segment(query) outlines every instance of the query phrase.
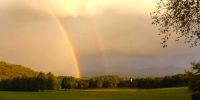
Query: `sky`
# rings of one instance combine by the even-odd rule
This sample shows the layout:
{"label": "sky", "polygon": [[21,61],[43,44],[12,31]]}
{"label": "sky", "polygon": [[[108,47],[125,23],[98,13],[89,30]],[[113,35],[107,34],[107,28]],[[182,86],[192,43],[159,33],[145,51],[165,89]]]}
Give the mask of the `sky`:
{"label": "sky", "polygon": [[[179,73],[183,73],[185,69],[190,69],[190,61],[200,61],[200,56],[199,47],[190,48],[182,42],[174,42],[173,39],[169,41],[167,48],[162,48],[160,37],[157,34],[159,33],[156,26],[151,24],[152,21],[150,15],[156,5],[156,0],[0,0],[0,60],[12,63],[24,65],[37,71],[52,72],[56,75],[61,75],[76,76],[77,70],[75,67],[69,45],[66,43],[70,41],[77,60],[80,66],[80,73],[82,77],[86,77],[102,75],[111,75],[134,76],[140,77],[147,76],[157,76],[170,75]],[[60,24],[67,31],[64,35],[59,26]],[[52,13],[56,14],[57,22]]]}

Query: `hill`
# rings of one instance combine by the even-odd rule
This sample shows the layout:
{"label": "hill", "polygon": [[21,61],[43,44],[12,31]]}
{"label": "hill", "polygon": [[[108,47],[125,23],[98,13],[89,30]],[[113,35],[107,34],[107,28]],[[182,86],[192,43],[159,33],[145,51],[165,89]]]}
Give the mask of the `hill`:
{"label": "hill", "polygon": [[21,65],[11,64],[4,62],[0,61],[0,79],[5,79],[17,77],[26,76],[30,77],[33,76],[37,75],[37,72],[33,70]]}

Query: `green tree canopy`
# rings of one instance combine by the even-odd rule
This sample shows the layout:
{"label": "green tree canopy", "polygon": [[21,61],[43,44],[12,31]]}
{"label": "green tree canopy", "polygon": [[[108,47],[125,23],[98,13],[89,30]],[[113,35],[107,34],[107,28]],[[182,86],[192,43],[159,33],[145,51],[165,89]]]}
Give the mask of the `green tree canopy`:
{"label": "green tree canopy", "polygon": [[61,85],[62,88],[65,89],[72,89],[77,88],[78,84],[75,78],[73,77],[67,77],[63,78]]}
{"label": "green tree canopy", "polygon": [[200,93],[200,63],[192,62],[194,63],[191,63],[193,67],[192,66],[192,70],[193,71],[189,72],[189,74],[191,78],[190,84],[189,85],[189,89],[191,89],[193,91],[199,91]]}

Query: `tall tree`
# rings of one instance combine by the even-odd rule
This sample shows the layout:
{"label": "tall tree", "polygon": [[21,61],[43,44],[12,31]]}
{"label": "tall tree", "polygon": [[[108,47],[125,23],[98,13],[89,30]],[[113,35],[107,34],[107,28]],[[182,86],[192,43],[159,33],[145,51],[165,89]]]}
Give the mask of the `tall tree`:
{"label": "tall tree", "polygon": [[153,22],[151,22],[159,27],[160,35],[162,36],[162,40],[161,44],[165,47],[167,46],[167,41],[171,38],[169,37],[174,36],[178,37],[174,40],[177,41],[178,41],[183,38],[184,41],[185,39],[185,43],[191,44],[190,45],[191,47],[200,45],[200,0],[159,0],[159,1],[156,8],[151,15],[153,20]]}
{"label": "tall tree", "polygon": [[62,88],[65,89],[72,89],[77,88],[78,84],[75,78],[73,77],[67,77],[63,78],[61,85]]}
{"label": "tall tree", "polygon": [[192,66],[192,70],[193,71],[189,72],[190,77],[191,75],[191,80],[189,85],[189,89],[191,89],[193,91],[199,91],[200,93],[200,63],[196,63],[195,62],[191,63],[193,67]]}
{"label": "tall tree", "polygon": [[190,77],[189,88],[189,89],[193,91],[192,98],[192,100],[200,100],[200,63],[196,63],[195,62],[191,63],[193,67],[192,66],[192,71],[187,73],[189,74]]}
{"label": "tall tree", "polygon": [[47,80],[46,84],[47,82],[46,86],[47,84],[47,89],[50,90],[54,90],[59,88],[58,81],[56,77],[50,72],[48,74],[47,72],[46,78],[47,76],[46,82]]}

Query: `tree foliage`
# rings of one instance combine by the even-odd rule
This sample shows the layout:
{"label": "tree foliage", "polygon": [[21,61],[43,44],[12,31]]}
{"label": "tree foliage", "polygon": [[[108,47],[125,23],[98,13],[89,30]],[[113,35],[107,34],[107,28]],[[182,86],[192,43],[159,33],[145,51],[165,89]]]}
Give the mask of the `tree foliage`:
{"label": "tree foliage", "polygon": [[120,78],[117,76],[101,76],[97,77],[91,78],[89,84],[90,82],[89,86],[90,84],[90,88],[114,88],[118,87],[118,85],[120,82]]}
{"label": "tree foliage", "polygon": [[[185,86],[187,85],[188,79],[187,75],[182,74],[180,75],[169,76],[156,78],[139,78],[123,77],[107,75],[106,76],[102,76],[87,78],[78,78],[62,76],[56,77],[51,73],[50,72],[46,74],[42,72],[34,72],[33,71],[33,75],[27,75],[30,70],[30,74],[31,74],[32,71],[27,68],[12,64],[8,64],[4,62],[0,62],[0,72],[4,71],[9,72],[15,72],[10,74],[13,74],[9,76],[9,75],[5,78],[1,78],[0,81],[0,90],[9,91],[29,91],[50,90],[56,90],[61,88],[66,89],[76,89],[101,88],[148,88],[146,89],[155,88],[170,87]],[[193,73],[195,73],[199,72],[199,70],[195,70],[199,68],[200,64],[193,64],[195,65]],[[16,72],[20,70],[19,74]],[[20,74],[22,73],[27,73],[25,74]],[[1,77],[1,72],[0,75]],[[36,74],[35,76],[34,73]]]}
{"label": "tree foliage", "polygon": [[193,67],[192,66],[192,70],[193,71],[189,72],[190,77],[189,88],[189,89],[193,91],[197,91],[200,92],[200,63],[196,63],[195,62],[191,63]]}
{"label": "tree foliage", "polygon": [[184,42],[190,44],[191,47],[200,45],[200,0],[159,0],[157,7],[151,14],[153,21],[152,23],[158,26],[159,26],[160,35],[162,36],[162,40],[161,44],[165,47],[167,46],[167,42],[170,38],[173,34],[173,36],[177,36],[176,41],[178,41],[183,38],[186,41]]}
{"label": "tree foliage", "polygon": [[63,78],[61,85],[62,88],[65,89],[73,89],[77,88],[78,84],[76,79],[73,77],[67,77]]}
{"label": "tree foliage", "polygon": [[29,68],[25,67],[21,65],[11,64],[1,61],[0,62],[0,80],[13,78],[25,76],[30,77],[36,76],[38,73],[35,71]]}
{"label": "tree foliage", "polygon": [[[188,78],[185,76],[187,75],[178,75],[170,76],[155,78],[135,78],[137,79],[131,78],[126,78],[115,76],[102,76],[84,79],[77,79],[73,77],[63,77],[61,82],[57,81],[60,79],[57,77],[53,76],[53,74],[49,73],[47,74],[43,73],[39,73],[38,76],[34,77],[25,77],[27,76],[22,77],[14,78],[3,80],[0,81],[0,90],[10,91],[30,91],[49,90],[56,90],[60,88],[58,87],[62,87],[64,89],[80,89],[99,88],[139,88],[144,89],[161,88],[176,87],[187,86]],[[195,83],[193,84],[199,84],[197,83],[193,82]]]}
{"label": "tree foliage", "polygon": [[14,78],[2,80],[0,82],[0,90],[9,91],[31,91],[48,90],[53,90],[58,89],[59,85],[56,78],[52,73],[50,77],[50,73],[46,75],[47,74],[41,73],[40,73],[36,76],[32,77],[28,77],[26,76]]}
{"label": "tree foliage", "polygon": [[132,87],[147,89],[156,88],[160,88],[162,85],[161,81],[163,81],[159,78],[142,78],[134,80],[133,84],[134,86]]}
{"label": "tree foliage", "polygon": [[81,79],[82,80],[78,80],[78,89],[88,89],[89,87],[89,80]]}

